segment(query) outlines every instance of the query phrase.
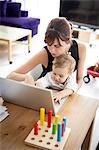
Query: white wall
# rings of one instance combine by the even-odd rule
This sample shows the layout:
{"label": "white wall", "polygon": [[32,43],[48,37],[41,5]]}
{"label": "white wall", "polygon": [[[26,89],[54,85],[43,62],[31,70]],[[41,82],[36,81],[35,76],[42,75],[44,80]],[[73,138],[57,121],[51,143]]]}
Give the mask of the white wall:
{"label": "white wall", "polygon": [[41,18],[41,29],[43,29],[45,30],[41,32],[45,32],[47,26],[51,19],[59,16],[59,8],[60,0],[39,0],[39,11],[38,9],[39,13],[38,17]]}
{"label": "white wall", "polygon": [[59,16],[59,12],[60,0],[11,0],[17,2],[21,2],[22,5],[21,10],[28,10],[28,15],[29,17],[40,18],[39,33],[43,40],[44,36],[47,26],[51,19]]}
{"label": "white wall", "polygon": [[49,21],[53,18],[58,17],[59,15],[59,10],[60,0],[16,0],[17,2],[21,2],[22,4],[22,9],[27,10],[28,10],[30,18],[31,17],[40,18],[40,20],[39,33],[43,35],[44,36],[45,31]]}

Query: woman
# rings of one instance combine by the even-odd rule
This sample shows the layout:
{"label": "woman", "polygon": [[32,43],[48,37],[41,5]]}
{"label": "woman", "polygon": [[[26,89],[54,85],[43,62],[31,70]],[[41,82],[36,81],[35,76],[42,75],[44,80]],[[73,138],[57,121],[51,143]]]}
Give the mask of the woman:
{"label": "woman", "polygon": [[80,86],[82,82],[84,63],[86,50],[84,45],[80,43],[78,43],[74,40],[72,40],[72,30],[71,25],[69,22],[69,21],[62,17],[60,17],[58,18],[52,19],[48,26],[48,27],[45,34],[45,38],[44,40],[47,45],[39,53],[34,56],[27,62],[23,65],[8,75],[8,79],[9,78],[20,81],[24,81],[28,79],[30,77],[25,74],[27,73],[33,69],[33,68],[39,64],[42,64],[43,70],[43,71],[40,77],[44,76],[48,72],[52,70],[52,62],[54,58],[55,57],[56,57],[63,54],[70,53],[73,58],[75,59],[76,63],[75,71],[76,69],[77,71],[77,77],[76,75],[77,82]]}

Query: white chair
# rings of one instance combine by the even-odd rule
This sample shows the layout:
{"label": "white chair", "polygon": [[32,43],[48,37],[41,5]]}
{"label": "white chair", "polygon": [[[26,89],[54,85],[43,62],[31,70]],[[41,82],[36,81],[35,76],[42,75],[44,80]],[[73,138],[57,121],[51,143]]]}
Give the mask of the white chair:
{"label": "white chair", "polygon": [[98,109],[97,109],[95,118],[92,131],[90,143],[89,148],[89,150],[96,150],[96,148],[99,143],[99,106]]}

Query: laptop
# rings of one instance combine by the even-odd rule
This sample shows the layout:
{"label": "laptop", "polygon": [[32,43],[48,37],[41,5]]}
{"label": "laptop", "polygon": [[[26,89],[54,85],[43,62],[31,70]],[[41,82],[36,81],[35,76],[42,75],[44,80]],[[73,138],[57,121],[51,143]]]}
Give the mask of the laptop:
{"label": "laptop", "polygon": [[31,108],[35,110],[39,111],[41,107],[44,107],[46,111],[47,114],[49,108],[50,110],[51,108],[53,115],[57,114],[61,107],[65,101],[65,99],[62,100],[60,104],[54,102],[54,100],[52,98],[52,90],[48,89],[35,86],[34,86],[20,82],[9,79],[3,78],[0,77],[0,94],[3,99],[8,102],[19,105],[24,107]]}

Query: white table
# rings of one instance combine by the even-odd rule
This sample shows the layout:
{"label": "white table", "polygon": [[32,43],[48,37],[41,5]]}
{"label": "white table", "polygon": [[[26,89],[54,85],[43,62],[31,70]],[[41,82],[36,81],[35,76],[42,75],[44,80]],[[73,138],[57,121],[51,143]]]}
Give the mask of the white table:
{"label": "white table", "polygon": [[28,29],[19,28],[15,27],[6,26],[2,25],[0,25],[0,40],[5,41],[8,43],[8,58],[10,65],[12,62],[12,44],[13,42],[18,40],[26,36],[27,36],[28,40],[28,52],[30,52],[30,43],[32,31]]}

